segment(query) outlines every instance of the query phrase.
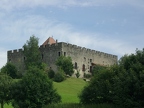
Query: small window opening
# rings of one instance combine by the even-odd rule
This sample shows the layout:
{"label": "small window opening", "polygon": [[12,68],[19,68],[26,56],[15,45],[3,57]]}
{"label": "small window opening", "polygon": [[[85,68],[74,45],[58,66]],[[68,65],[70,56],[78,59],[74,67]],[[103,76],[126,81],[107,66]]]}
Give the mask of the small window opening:
{"label": "small window opening", "polygon": [[11,62],[11,59],[9,59],[9,62]]}
{"label": "small window opening", "polygon": [[85,65],[83,63],[82,70],[83,71],[85,71]]}
{"label": "small window opening", "polygon": [[92,66],[90,66],[90,72],[92,72]]}
{"label": "small window opening", "polygon": [[60,52],[58,52],[58,56],[62,55],[60,53]]}
{"label": "small window opening", "polygon": [[86,61],[86,57],[84,57],[84,61]]}
{"label": "small window opening", "polygon": [[66,56],[66,52],[64,52],[64,56]]}
{"label": "small window opening", "polygon": [[26,59],[24,56],[24,61]]}
{"label": "small window opening", "polygon": [[42,53],[42,61],[44,56]]}
{"label": "small window opening", "polygon": [[90,59],[90,62],[92,62],[92,59]]}
{"label": "small window opening", "polygon": [[77,62],[75,62],[75,67],[73,68],[77,69]]}

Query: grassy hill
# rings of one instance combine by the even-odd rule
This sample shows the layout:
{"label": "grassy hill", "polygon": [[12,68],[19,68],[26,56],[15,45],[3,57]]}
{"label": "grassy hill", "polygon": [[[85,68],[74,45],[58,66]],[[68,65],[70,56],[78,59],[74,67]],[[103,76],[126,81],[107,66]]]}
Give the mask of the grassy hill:
{"label": "grassy hill", "polygon": [[73,78],[67,78],[66,80],[60,83],[54,82],[54,86],[57,90],[60,95],[61,95],[62,99],[62,103],[78,103],[79,101],[78,95],[86,84],[86,83],[83,79]]}
{"label": "grassy hill", "polygon": [[[68,78],[64,81],[59,83],[55,82],[53,82],[54,86],[54,88],[56,88],[58,93],[61,95],[62,99],[62,103],[79,103],[79,100],[78,95],[86,84],[86,83],[83,79],[73,78]],[[3,108],[12,108],[12,106],[10,105],[5,105],[5,107]]]}

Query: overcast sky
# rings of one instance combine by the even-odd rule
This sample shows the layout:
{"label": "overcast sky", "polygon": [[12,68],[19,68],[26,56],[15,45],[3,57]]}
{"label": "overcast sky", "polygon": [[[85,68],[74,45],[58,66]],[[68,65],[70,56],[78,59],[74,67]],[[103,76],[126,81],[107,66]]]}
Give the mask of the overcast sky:
{"label": "overcast sky", "polygon": [[66,42],[80,46],[116,55],[118,55],[119,58],[125,54],[130,54],[135,52],[136,48],[140,49],[144,48],[144,0],[0,0],[0,68],[6,64],[7,60],[7,51],[22,48],[27,39],[28,41],[30,36],[34,35],[39,38],[39,45],[41,45],[48,37],[53,36],[54,39],[58,39],[59,43],[60,41]]}

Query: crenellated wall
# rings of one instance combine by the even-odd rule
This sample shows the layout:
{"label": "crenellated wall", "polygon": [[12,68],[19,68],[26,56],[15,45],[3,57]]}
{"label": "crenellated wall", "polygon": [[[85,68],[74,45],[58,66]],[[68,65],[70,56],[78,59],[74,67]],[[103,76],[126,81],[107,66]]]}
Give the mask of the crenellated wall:
{"label": "crenellated wall", "polygon": [[23,50],[21,49],[14,49],[16,50],[11,50],[7,52],[7,62],[12,62],[17,68],[19,72],[24,73],[25,65],[24,64],[24,60],[25,58],[23,54]]}
{"label": "crenellated wall", "polygon": [[[65,52],[66,56],[70,56],[72,59],[73,64],[75,65],[75,63],[77,63],[77,67],[76,71],[77,69],[80,73],[82,78],[84,73],[89,73],[91,72],[91,68],[92,64],[100,65],[105,66],[109,66],[113,65],[117,63],[117,59],[118,59],[116,55],[109,54],[102,52],[89,49],[87,49],[87,48],[74,45],[68,43],[64,43],[63,41],[62,46],[62,51],[63,55]],[[83,65],[85,65],[85,69],[83,72]]]}
{"label": "crenellated wall", "polygon": [[[90,49],[86,49],[88,48],[78,46],[63,42],[59,42],[51,45],[48,44],[44,46],[40,46],[39,49],[41,53],[42,61],[48,65],[48,67],[50,67],[55,71],[57,71],[57,67],[56,67],[55,63],[58,57],[62,55],[66,56],[70,56],[72,59],[72,61],[75,68],[75,62],[77,65],[77,69],[74,69],[80,72],[82,78],[84,73],[90,73],[92,64],[96,64],[106,66],[110,66],[117,63],[117,61],[118,57],[116,55],[108,54],[103,52],[97,51]],[[12,50],[7,52],[7,56],[8,62],[12,62],[15,66],[16,65],[19,70],[20,71],[24,71],[25,67],[24,66],[24,60],[26,59],[23,54],[23,50],[21,49],[17,49],[19,50]],[[83,70],[83,65],[85,65],[85,70]]]}

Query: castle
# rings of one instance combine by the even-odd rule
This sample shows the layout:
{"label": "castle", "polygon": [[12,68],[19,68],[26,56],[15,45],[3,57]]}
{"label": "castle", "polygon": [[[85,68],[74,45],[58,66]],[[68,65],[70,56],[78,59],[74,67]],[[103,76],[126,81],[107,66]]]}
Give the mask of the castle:
{"label": "castle", "polygon": [[[81,76],[79,77],[83,77],[84,73],[91,73],[93,65],[111,66],[112,65],[116,64],[117,62],[118,57],[115,55],[109,54],[102,52],[93,50],[78,46],[63,42],[57,42],[57,39],[56,41],[51,37],[49,37],[39,48],[39,49],[41,53],[41,57],[42,61],[48,65],[51,68],[55,71],[57,70],[55,63],[58,57],[62,55],[65,56],[69,56],[72,58],[72,62],[74,67],[75,72],[79,71]],[[11,62],[12,63],[17,67],[19,71],[23,71],[24,69],[24,62],[25,58],[23,54],[23,50],[21,49],[17,49],[19,50],[12,50],[7,52],[7,62]]]}

